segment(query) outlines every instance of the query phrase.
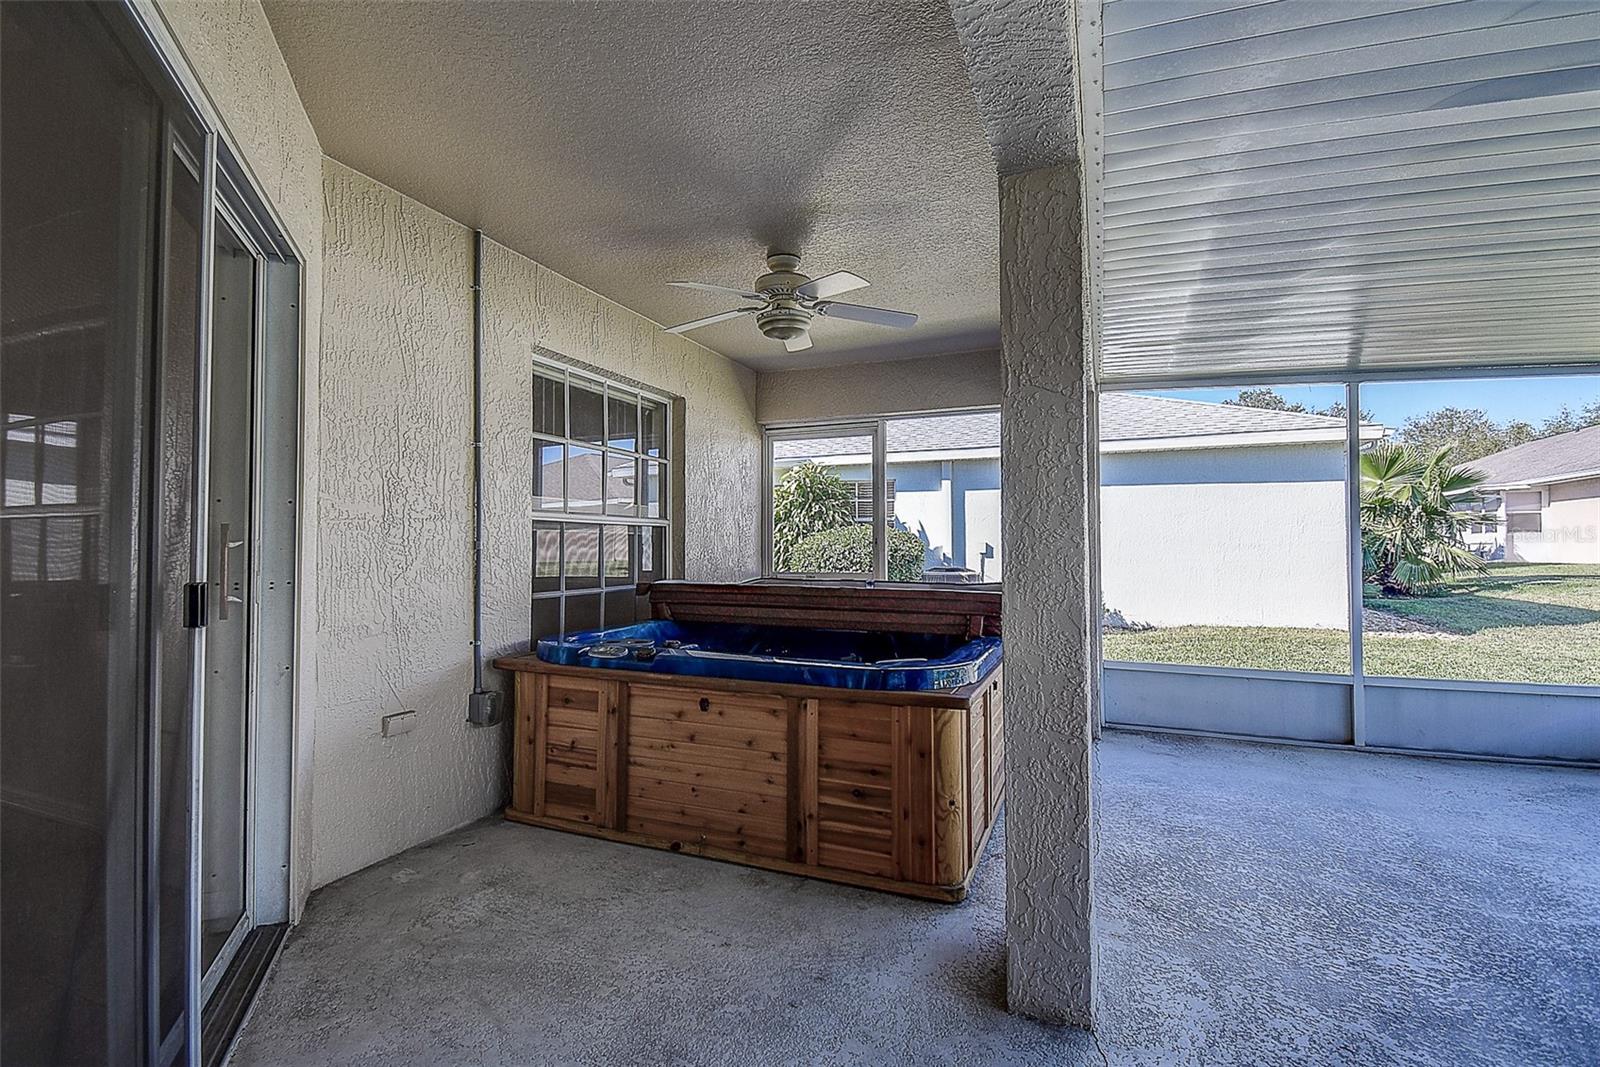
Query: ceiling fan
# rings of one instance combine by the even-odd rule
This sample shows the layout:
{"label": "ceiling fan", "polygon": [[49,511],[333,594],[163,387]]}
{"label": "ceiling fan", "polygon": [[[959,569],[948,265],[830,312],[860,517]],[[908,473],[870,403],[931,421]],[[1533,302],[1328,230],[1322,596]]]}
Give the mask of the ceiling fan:
{"label": "ceiling fan", "polygon": [[800,257],[786,253],[771,253],[765,258],[769,272],[758,277],[750,290],[705,283],[680,281],[668,282],[671,286],[737,296],[752,304],[669,327],[667,332],[681,333],[751,314],[763,335],[782,341],[789,352],[800,352],[813,347],[808,333],[816,315],[904,329],[918,322],[915,314],[835,301],[830,298],[865,287],[871,283],[849,271],[839,271],[814,279],[798,272]]}

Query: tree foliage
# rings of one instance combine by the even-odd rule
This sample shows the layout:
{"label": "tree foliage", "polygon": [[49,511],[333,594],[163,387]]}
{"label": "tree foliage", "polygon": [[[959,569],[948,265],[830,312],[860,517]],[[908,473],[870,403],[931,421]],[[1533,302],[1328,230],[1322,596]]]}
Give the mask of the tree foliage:
{"label": "tree foliage", "polygon": [[[1495,421],[1482,409],[1447,406],[1407,419],[1396,435],[1398,439],[1426,452],[1450,447],[1456,462],[1468,462],[1530,441],[1600,425],[1600,399],[1577,408],[1566,406],[1537,426],[1522,420]],[[1270,410],[1345,417],[1345,405],[1340,401],[1321,409],[1312,409],[1300,403],[1290,401],[1270,387],[1241,389],[1236,398],[1222,402],[1228,405]],[[1376,422],[1371,412],[1362,411],[1362,422]]]}
{"label": "tree foliage", "polygon": [[1576,409],[1565,405],[1556,415],[1549,418],[1542,424],[1539,436],[1544,437],[1565,433],[1600,425],[1600,399]]}
{"label": "tree foliage", "polygon": [[1292,403],[1270,387],[1241,389],[1236,399],[1224,401],[1224,405],[1247,407],[1268,410],[1308,413],[1308,409],[1303,404]]}
{"label": "tree foliage", "polygon": [[[1347,413],[1343,402],[1335,402],[1322,409],[1312,409],[1298,402],[1291,402],[1270,387],[1241,389],[1235,399],[1222,401],[1226,405],[1268,410],[1321,415],[1343,419]],[[1360,413],[1363,422],[1376,421],[1370,413],[1364,410]]]}
{"label": "tree foliage", "polygon": [[850,487],[833,472],[808,460],[786,470],[775,486],[773,494],[773,568],[780,573],[795,571],[794,550],[801,541],[819,532],[852,525],[853,519],[853,502]]}
{"label": "tree foliage", "polygon": [[[868,524],[853,524],[815,533],[795,544],[792,555],[793,570],[804,573],[871,574],[873,570],[873,529]],[[907,531],[891,528],[888,532],[888,578],[892,581],[919,581],[923,575],[924,545],[917,536]]]}
{"label": "tree foliage", "polygon": [[1543,436],[1530,424],[1518,420],[1500,424],[1491,419],[1484,410],[1445,407],[1406,420],[1398,434],[1400,440],[1426,453],[1448,448],[1458,461],[1471,461]]}
{"label": "tree foliage", "polygon": [[[832,471],[808,460],[786,470],[774,488],[773,565],[778,573],[872,574],[873,570],[873,527],[854,521],[853,497],[849,485]],[[923,576],[924,544],[914,533],[891,527],[887,534],[889,579],[897,581],[918,581]]]}
{"label": "tree foliage", "polygon": [[1379,585],[1385,595],[1415,595],[1435,591],[1450,577],[1463,573],[1481,573],[1486,566],[1466,545],[1464,536],[1470,523],[1483,518],[1467,507],[1479,501],[1478,488],[1487,477],[1480,471],[1455,463],[1450,447],[1427,450],[1408,443],[1382,441],[1363,452],[1360,462],[1360,507],[1364,578]]}
{"label": "tree foliage", "polygon": [[1406,420],[1398,434],[1400,440],[1426,450],[1450,447],[1457,461],[1469,461],[1529,442],[1593,426],[1600,425],[1600,401],[1595,401],[1578,408],[1565,406],[1556,414],[1547,418],[1537,427],[1524,420],[1493,421],[1484,410],[1446,407]]}

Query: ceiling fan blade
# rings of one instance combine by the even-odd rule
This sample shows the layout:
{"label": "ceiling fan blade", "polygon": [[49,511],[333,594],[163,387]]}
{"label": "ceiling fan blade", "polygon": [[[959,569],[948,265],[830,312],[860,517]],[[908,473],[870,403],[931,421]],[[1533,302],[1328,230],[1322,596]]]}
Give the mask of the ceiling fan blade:
{"label": "ceiling fan blade", "polygon": [[667,283],[669,286],[737,296],[744,299],[766,301],[762,294],[751,291],[714,284],[684,281],[672,281]]}
{"label": "ceiling fan blade", "polygon": [[791,353],[804,351],[812,348],[812,341],[808,334],[801,334],[800,336],[785,340],[784,343],[786,350]]}
{"label": "ceiling fan blade", "polygon": [[839,271],[811,280],[795,288],[795,292],[799,295],[816,299],[825,299],[868,286],[869,282],[848,271]]}
{"label": "ceiling fan blade", "polygon": [[759,308],[741,308],[719,313],[666,328],[666,332],[670,333],[679,334],[695,329],[729,320],[741,316],[754,313]]}
{"label": "ceiling fan blade", "polygon": [[814,311],[826,316],[897,328],[909,328],[917,322],[919,317],[915,314],[854,304],[833,302],[822,302],[815,305]]}

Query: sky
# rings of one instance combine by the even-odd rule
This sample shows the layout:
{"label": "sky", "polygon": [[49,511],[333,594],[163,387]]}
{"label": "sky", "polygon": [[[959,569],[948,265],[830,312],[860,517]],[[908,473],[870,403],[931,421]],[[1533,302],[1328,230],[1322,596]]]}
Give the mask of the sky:
{"label": "sky", "polygon": [[[1521,419],[1536,426],[1565,406],[1576,409],[1600,400],[1600,374],[1553,377],[1449,380],[1409,383],[1367,383],[1361,387],[1361,407],[1384,425],[1399,427],[1410,417],[1445,407],[1480,408],[1498,423]],[[1273,387],[1284,398],[1316,410],[1344,400],[1343,386],[1284,386]],[[1217,403],[1237,396],[1238,388],[1218,389],[1172,390],[1161,394]]]}

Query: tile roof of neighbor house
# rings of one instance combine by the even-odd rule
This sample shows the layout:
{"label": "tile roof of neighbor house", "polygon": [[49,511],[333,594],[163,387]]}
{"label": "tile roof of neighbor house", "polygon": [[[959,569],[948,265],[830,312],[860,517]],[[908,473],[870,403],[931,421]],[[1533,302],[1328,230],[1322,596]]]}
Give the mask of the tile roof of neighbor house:
{"label": "tile roof of neighbor house", "polygon": [[[1127,393],[1106,393],[1101,395],[1101,442],[1308,430],[1344,429],[1343,418]],[[929,417],[889,422],[886,446],[889,452],[937,451],[999,447],[1000,418],[998,411]]]}
{"label": "tile roof of neighbor house", "polygon": [[1471,461],[1469,465],[1489,475],[1487,486],[1496,487],[1542,483],[1582,474],[1600,471],[1600,425],[1530,442]]}

